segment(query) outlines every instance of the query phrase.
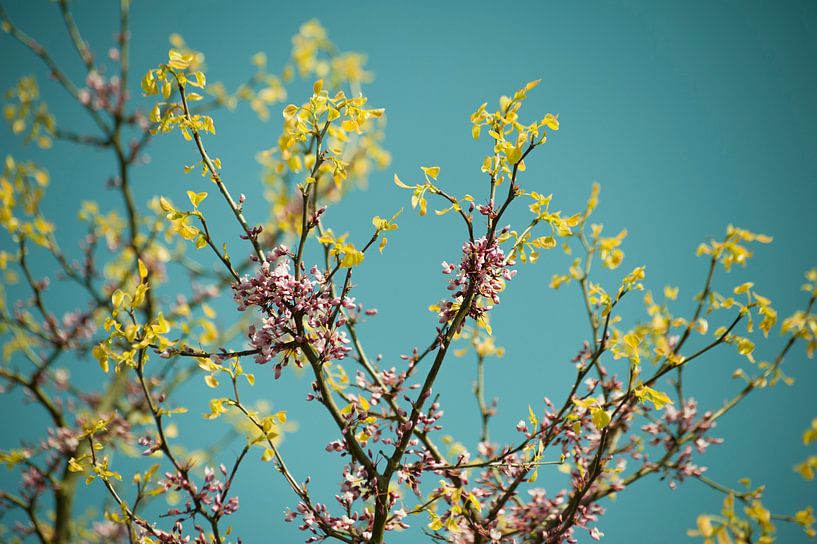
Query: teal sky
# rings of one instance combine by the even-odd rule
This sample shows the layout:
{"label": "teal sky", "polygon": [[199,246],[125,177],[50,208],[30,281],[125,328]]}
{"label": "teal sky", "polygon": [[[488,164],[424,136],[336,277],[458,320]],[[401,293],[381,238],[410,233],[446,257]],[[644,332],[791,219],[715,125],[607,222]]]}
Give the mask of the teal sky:
{"label": "teal sky", "polygon": [[[265,50],[272,70],[288,61],[290,38],[304,21],[318,17],[340,49],[364,52],[377,79],[365,88],[371,104],[388,110],[387,147],[394,157],[391,167],[372,176],[368,190],[356,193],[326,217],[329,226],[360,241],[369,235],[371,218],[407,207],[385,253],[369,258],[356,276],[358,300],[381,311],[362,328],[369,353],[382,353],[388,366],[399,364],[396,357],[430,341],[436,319],[425,309],[447,293],[438,263],[457,260],[464,233],[450,216],[420,218],[409,208],[408,195],[390,181],[395,171],[407,183],[420,178],[419,165],[440,165],[442,184],[453,193],[485,193],[479,168],[488,144],[471,140],[468,115],[479,106],[541,77],[522,110],[522,119],[558,112],[562,126],[529,162],[522,184],[530,190],[554,194],[554,207],[571,213],[582,208],[594,180],[603,186],[597,218],[610,230],[629,229],[622,269],[604,277],[610,286],[636,265],[646,264],[648,287],[658,292],[667,284],[681,286],[677,313],[691,313],[691,298],[703,285],[707,264],[693,255],[699,242],[721,236],[729,223],[775,236],[774,245],[758,247],[749,268],[715,280],[723,292],[750,278],[785,316],[803,305],[802,274],[817,263],[817,99],[817,4],[809,1],[767,2],[746,1],[462,2],[235,2],[134,0],[132,20],[133,81],[166,58],[169,33],[177,32],[207,56],[208,78],[234,87],[251,75],[250,55]],[[567,270],[567,258],[551,252],[534,265],[521,268],[493,315],[494,334],[509,353],[488,365],[488,395],[501,398],[493,436],[511,439],[515,423],[546,396],[562,400],[573,380],[569,361],[589,332],[578,291],[546,289],[551,274]],[[791,468],[809,454],[799,436],[817,412],[817,361],[808,361],[801,347],[792,351],[785,368],[798,382],[761,392],[722,420],[714,434],[727,440],[701,460],[713,478],[731,486],[744,477],[767,484],[766,504],[776,511],[789,513],[817,500],[817,486],[801,481]],[[622,493],[599,524],[607,542],[688,542],[685,532],[700,511],[717,512],[721,497],[692,480],[674,492],[655,478]],[[0,152],[43,163],[53,175],[46,203],[65,247],[78,235],[74,213],[80,201],[92,198],[113,207],[120,202],[104,185],[114,166],[109,156],[58,142],[49,153],[23,144],[0,126]],[[297,477],[312,476],[312,490],[321,501],[332,503],[338,472],[335,458],[322,450],[336,432],[318,406],[303,402],[310,382],[291,373],[275,383],[269,368],[256,368],[256,394],[289,411],[301,427],[282,447]],[[208,148],[225,163],[224,176],[235,192],[247,193],[250,219],[264,213],[255,153],[274,144],[281,116],[264,125],[246,107],[214,114],[218,135],[208,138]],[[280,516],[295,501],[272,467],[253,462],[235,481],[242,506],[234,521],[245,542],[300,542],[300,533]],[[150,148],[151,164],[135,170],[135,191],[141,203],[156,193],[182,201],[185,189],[208,190],[202,178],[182,175],[181,165],[194,162],[194,149],[175,135],[157,137]],[[471,388],[475,366],[467,359],[448,360],[435,392],[443,392],[446,430],[473,447],[479,427]],[[21,74],[36,73],[58,123],[90,125],[30,53],[0,34],[0,89],[10,88]],[[52,2],[4,2],[11,17],[79,76],[81,68]],[[741,386],[729,378],[741,361],[728,348],[698,361],[687,372],[686,390],[706,408],[717,408]],[[75,17],[99,57],[112,45],[117,15],[110,2],[76,1]],[[194,408],[180,423],[183,440],[220,436],[221,428],[199,420],[207,388],[197,379],[178,401]],[[11,447],[10,436],[30,436],[40,416],[29,406],[13,423],[4,417],[2,448]],[[642,318],[642,305],[633,298],[622,309],[626,324]],[[76,304],[67,290],[56,286],[51,296],[55,306]],[[97,364],[78,360],[77,379],[94,379]],[[782,529],[780,542],[805,542],[799,530]],[[227,325],[232,307],[228,294],[218,306],[221,321]],[[759,357],[775,355],[783,343],[775,334]],[[224,220],[222,233],[239,248],[235,226]],[[555,493],[560,477],[542,474],[539,482]],[[292,87],[289,100],[302,101],[308,85]],[[19,405],[19,399],[6,396],[0,399],[4,411]],[[520,227],[526,216],[521,205],[511,219]],[[418,542],[413,533],[395,538],[395,542]],[[36,263],[44,274],[50,264],[43,258]],[[222,213],[215,201],[204,212]]]}

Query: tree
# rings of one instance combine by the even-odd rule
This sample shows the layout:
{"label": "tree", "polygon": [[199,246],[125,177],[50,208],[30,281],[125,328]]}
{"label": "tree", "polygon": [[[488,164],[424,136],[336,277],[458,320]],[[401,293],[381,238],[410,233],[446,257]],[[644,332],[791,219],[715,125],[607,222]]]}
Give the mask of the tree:
{"label": "tree", "polygon": [[[140,79],[146,102],[129,99],[129,1],[122,0],[117,42],[107,58],[119,71],[109,76],[84,40],[65,0],[57,4],[85,72],[83,87],[0,9],[3,30],[46,64],[52,75],[96,124],[92,133],[63,127],[41,98],[36,80],[25,76],[9,94],[4,113],[13,132],[47,149],[55,139],[112,153],[117,170],[111,181],[123,203],[110,211],[89,200],[78,213],[88,233],[77,248],[65,249],[41,205],[50,175],[36,164],[7,156],[2,179],[2,221],[11,249],[0,254],[12,296],[0,314],[7,358],[0,371],[8,392],[22,390],[50,419],[36,439],[2,451],[2,459],[19,477],[19,485],[0,494],[5,512],[21,523],[7,529],[9,538],[47,542],[110,541],[223,543],[237,540],[228,524],[240,505],[234,481],[252,456],[270,463],[264,471],[293,497],[286,521],[297,523],[308,541],[385,542],[400,530],[447,542],[568,542],[585,533],[600,540],[606,501],[646,476],[659,475],[674,484],[695,478],[725,496],[721,514],[702,514],[691,534],[709,542],[772,542],[777,521],[797,523],[814,537],[812,508],[775,515],[762,503],[763,488],[747,482],[734,489],[705,474],[698,458],[720,440],[711,433],[717,421],[757,390],[789,380],[780,367],[798,340],[811,357],[817,345],[817,270],[807,271],[803,309],[779,321],[771,301],[748,282],[717,292],[713,279],[752,258],[752,247],[772,239],[731,225],[723,236],[700,245],[707,278],[688,317],[672,313],[677,288],[643,294],[646,315],[626,326],[618,305],[644,291],[645,267],[620,272],[626,231],[610,236],[590,220],[599,202],[600,188],[594,184],[584,209],[576,213],[555,212],[551,197],[526,186],[526,160],[559,131],[558,115],[523,112],[522,107],[537,80],[471,115],[472,137],[486,147],[477,195],[451,193],[439,166],[421,167],[422,175],[393,176],[395,185],[410,192],[411,213],[457,216],[463,241],[451,263],[442,263],[448,289],[431,308],[439,322],[425,341],[392,366],[367,355],[359,325],[377,311],[355,300],[355,273],[387,246],[401,212],[373,217],[368,233],[335,234],[326,211],[390,157],[382,147],[384,109],[370,106],[361,88],[370,77],[361,55],[337,49],[317,20],[304,24],[293,39],[292,62],[279,73],[269,71],[263,54],[252,58],[257,71],[233,92],[205,77],[204,56],[173,35],[171,51]],[[559,400],[531,401],[528,417],[517,424],[515,441],[499,443],[489,433],[496,406],[488,401],[485,361],[505,354],[494,338],[490,315],[520,268],[535,264],[541,253],[560,250],[574,257],[569,270],[551,276],[552,289],[574,284],[587,314],[590,336],[574,357],[575,378]],[[310,493],[308,478],[279,441],[287,429],[287,411],[254,406],[243,399],[259,377],[268,389],[295,366],[308,375],[307,401],[320,406],[336,434],[315,444],[342,459],[335,502],[324,503]],[[270,214],[260,225],[247,220],[247,208],[260,205],[259,195],[236,195],[216,153],[216,117],[245,102],[263,119],[287,97],[286,86],[297,77],[313,84],[308,97],[285,106],[277,145],[261,155]],[[146,204],[134,198],[132,174],[149,144],[160,145],[176,131],[197,155],[196,163],[178,165],[213,182],[209,192],[192,182],[182,205],[161,194]],[[440,370],[454,355],[474,358],[480,441],[469,447],[441,436],[445,392],[435,387]],[[736,372],[745,384],[730,401],[702,413],[681,380],[686,366],[729,347],[750,363]],[[207,419],[242,441],[235,456],[218,439],[203,453],[193,454],[174,439],[173,415],[185,412],[178,389],[184,385],[209,395]],[[76,501],[80,481],[106,493],[104,512],[85,520]],[[81,309],[62,315],[48,305],[51,277],[67,284]],[[783,338],[775,359],[756,363],[754,346],[779,328]],[[90,385],[71,378],[63,360],[99,362]],[[235,299],[227,330],[217,326],[211,302],[223,295]],[[545,469],[564,472],[564,488],[553,494],[535,485]],[[590,275],[595,262],[619,275],[613,286]],[[40,277],[30,259],[49,257],[57,272]],[[190,292],[178,293],[168,280],[177,274],[190,277]],[[525,223],[509,224],[512,208],[528,210]],[[817,456],[797,468],[812,480]],[[136,457],[133,471],[117,468],[127,454]],[[817,438],[814,426],[803,434],[806,445]],[[241,240],[224,233],[237,225]]]}

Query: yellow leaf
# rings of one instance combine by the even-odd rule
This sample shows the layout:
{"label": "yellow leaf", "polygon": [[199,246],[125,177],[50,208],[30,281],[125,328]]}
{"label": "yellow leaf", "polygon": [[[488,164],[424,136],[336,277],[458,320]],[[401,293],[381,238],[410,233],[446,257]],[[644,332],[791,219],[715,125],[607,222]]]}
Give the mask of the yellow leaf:
{"label": "yellow leaf", "polygon": [[106,373],[109,371],[109,358],[108,353],[103,344],[99,344],[94,346],[92,350],[92,354],[98,361],[101,369]]}
{"label": "yellow leaf", "polygon": [[131,304],[131,308],[136,308],[140,306],[144,302],[146,293],[148,290],[148,285],[145,283],[140,283],[137,287],[132,299]]}
{"label": "yellow leaf", "polygon": [[161,121],[161,110],[159,104],[155,104],[151,111],[149,115],[149,119],[151,122],[158,123]]}
{"label": "yellow leaf", "polygon": [[114,308],[118,308],[122,306],[124,300],[126,295],[122,290],[118,289],[113,292],[111,299]]}
{"label": "yellow leaf", "polygon": [[164,334],[169,332],[170,328],[169,324],[165,319],[162,313],[163,312],[159,312],[158,317],[154,320],[153,329],[156,334]]}
{"label": "yellow leaf", "polygon": [[357,131],[358,127],[357,123],[353,120],[347,118],[342,121],[341,126],[343,130],[348,132],[353,131]]}
{"label": "yellow leaf", "polygon": [[545,117],[542,122],[543,125],[555,131],[559,130],[559,125],[558,116],[548,113]]}
{"label": "yellow leaf", "polygon": [[748,292],[753,286],[754,284],[751,282],[746,282],[734,288],[734,290],[733,290],[735,294],[740,294]]}
{"label": "yellow leaf", "polygon": [[749,361],[754,362],[752,354],[754,352],[755,346],[753,342],[747,338],[740,338],[738,341],[738,353],[741,355],[746,356]]}
{"label": "yellow leaf", "polygon": [[197,208],[202,201],[207,197],[207,192],[202,192],[196,193],[192,191],[187,191],[187,195],[192,205]]}
{"label": "yellow leaf", "polygon": [[437,180],[437,175],[438,177],[440,171],[440,167],[436,166],[432,166],[434,167],[421,167],[422,171],[427,175],[435,180]]}
{"label": "yellow leaf", "polygon": [[189,54],[185,55],[178,51],[173,49],[169,50],[169,66],[175,69],[179,70],[183,70],[187,68],[190,64],[193,59],[193,55]]}
{"label": "yellow leaf", "polygon": [[472,493],[468,493],[468,499],[470,503],[476,512],[480,512],[482,509],[481,505],[478,500],[476,496]]}
{"label": "yellow leaf", "polygon": [[484,314],[477,319],[477,324],[485,330],[488,335],[492,335],[492,328],[488,320],[487,316]]}
{"label": "yellow leaf", "polygon": [[664,297],[670,300],[676,300],[679,292],[679,288],[677,287],[665,286],[664,291]]}
{"label": "yellow leaf", "polygon": [[556,239],[552,236],[543,236],[533,240],[531,243],[532,246],[543,249],[550,249],[556,247]]}
{"label": "yellow leaf", "polygon": [[361,395],[358,399],[358,400],[362,409],[366,411],[370,410],[370,405],[366,398],[362,396]]}
{"label": "yellow leaf", "polygon": [[347,247],[344,251],[344,256],[340,264],[341,267],[351,267],[358,266],[364,259],[364,254],[360,251],[352,247]]}
{"label": "yellow leaf", "polygon": [[414,187],[407,185],[401,181],[397,175],[398,174],[394,174],[394,183],[399,187],[406,189],[411,189]]}
{"label": "yellow leaf", "polygon": [[566,283],[570,282],[570,277],[566,275],[554,274],[548,286],[553,289],[557,289]]}
{"label": "yellow leaf", "polygon": [[174,230],[183,238],[187,240],[192,240],[200,234],[200,230],[187,224],[183,221],[178,221],[174,223]]}
{"label": "yellow leaf", "polygon": [[666,393],[655,390],[642,384],[637,387],[634,391],[637,398],[642,402],[651,402],[655,408],[660,410],[662,408],[667,404],[674,404]]}
{"label": "yellow leaf", "polygon": [[591,415],[593,423],[596,428],[600,430],[606,427],[611,422],[611,417],[609,413],[603,409],[599,407],[592,407],[591,410]]}
{"label": "yellow leaf", "polygon": [[298,111],[298,107],[293,104],[289,104],[291,105],[286,106],[283,111],[283,116],[287,119],[291,118],[291,117],[295,116]]}
{"label": "yellow leaf", "polygon": [[159,200],[161,209],[166,212],[171,212],[175,211],[172,205],[166,198],[162,196]]}

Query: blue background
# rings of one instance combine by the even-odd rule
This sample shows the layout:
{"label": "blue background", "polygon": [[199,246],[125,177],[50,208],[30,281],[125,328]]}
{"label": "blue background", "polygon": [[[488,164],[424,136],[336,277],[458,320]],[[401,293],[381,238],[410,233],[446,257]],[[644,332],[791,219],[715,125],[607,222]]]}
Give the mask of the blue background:
{"label": "blue background", "polygon": [[[749,269],[715,281],[724,292],[751,276],[759,292],[772,298],[783,317],[803,305],[802,272],[817,264],[816,173],[817,4],[813,2],[464,2],[176,2],[136,1],[132,11],[132,83],[167,57],[167,35],[176,31],[207,56],[208,78],[234,87],[251,73],[250,55],[265,50],[272,70],[288,61],[291,35],[309,18],[318,17],[341,49],[365,52],[377,79],[365,88],[371,104],[388,109],[387,146],[394,163],[327,216],[327,225],[360,241],[369,236],[371,215],[388,215],[408,204],[408,194],[391,184],[394,171],[406,182],[420,180],[419,165],[441,165],[441,183],[453,193],[485,193],[479,168],[488,144],[471,140],[468,116],[483,100],[491,103],[537,77],[543,80],[522,109],[532,119],[558,112],[563,128],[529,160],[523,186],[554,195],[554,208],[571,212],[581,210],[594,179],[602,184],[601,206],[595,218],[614,232],[627,226],[626,259],[619,273],[605,276],[610,286],[634,266],[646,264],[648,286],[659,292],[666,283],[682,288],[676,313],[690,315],[692,297],[704,283],[706,262],[693,256],[699,241],[721,236],[728,222],[775,236],[775,244],[759,247]],[[512,438],[514,424],[547,395],[560,403],[572,382],[573,368],[568,362],[589,333],[577,289],[550,290],[546,286],[552,273],[565,271],[569,261],[553,251],[534,266],[523,267],[492,316],[497,342],[509,350],[505,358],[488,362],[488,395],[502,398],[492,431],[495,438]],[[439,261],[456,261],[464,234],[451,216],[420,218],[407,208],[385,254],[369,257],[356,275],[358,300],[381,310],[362,330],[369,353],[383,353],[386,365],[399,364],[397,356],[430,341],[435,320],[426,307],[446,295]],[[799,435],[817,413],[815,364],[797,347],[784,368],[798,379],[794,386],[762,391],[721,421],[714,435],[727,439],[702,460],[717,480],[732,486],[742,476],[768,484],[766,502],[776,512],[791,512],[816,499],[815,486],[801,481],[791,467],[807,456]],[[721,497],[693,481],[675,491],[653,478],[620,495],[599,524],[608,542],[684,542],[698,512],[718,512]],[[110,156],[59,142],[49,153],[23,146],[5,127],[0,132],[1,152],[43,163],[53,175],[46,205],[66,249],[78,235],[74,212],[82,199],[94,198],[111,207],[121,203],[104,185],[115,166]],[[301,428],[281,446],[297,478],[310,476],[317,499],[330,503],[339,474],[335,458],[322,448],[337,432],[317,405],[302,402],[310,382],[292,372],[275,383],[268,368],[258,368],[256,393],[288,411]],[[247,193],[250,222],[264,214],[255,153],[274,144],[280,118],[274,105],[271,124],[260,124],[246,107],[214,114],[218,135],[208,138],[208,148],[223,160],[225,178],[235,192]],[[248,464],[235,483],[242,505],[233,522],[245,542],[300,541],[302,536],[280,516],[293,497],[271,465]],[[202,178],[183,176],[180,165],[194,162],[194,149],[175,135],[156,138],[149,151],[153,162],[135,171],[134,189],[140,203],[160,192],[182,203],[185,189],[209,190]],[[0,34],[0,89],[10,88],[21,74],[35,73],[60,125],[90,127],[90,123],[27,50]],[[437,391],[444,391],[445,428],[472,447],[480,429],[472,395],[473,361],[453,358],[445,364]],[[78,79],[82,68],[68,42],[55,4],[33,2],[5,2],[13,20],[54,52]],[[687,372],[687,391],[714,409],[741,387],[728,376],[741,362],[728,348],[696,362]],[[75,16],[99,58],[112,45],[118,14],[111,2],[76,2]],[[190,415],[178,419],[184,441],[221,435],[221,427],[198,418],[209,390],[197,379],[178,401],[191,407]],[[32,407],[19,412],[19,397],[3,396],[0,406],[16,415],[2,420],[2,448],[12,447],[19,436],[39,436],[40,415]],[[224,219],[222,233],[238,238],[215,198],[205,204],[205,212]],[[627,324],[644,315],[635,296],[622,309]],[[77,361],[76,379],[97,377],[96,362]],[[72,307],[71,290],[55,287],[50,302]],[[770,358],[783,344],[776,334],[759,354]],[[561,478],[543,471],[539,482],[553,492]],[[781,542],[806,540],[797,528],[782,530]],[[225,324],[232,306],[227,294],[217,306]],[[306,97],[308,84],[291,88],[290,102]],[[526,216],[521,205],[513,218],[519,226]],[[36,263],[44,274],[51,265],[43,258]]]}

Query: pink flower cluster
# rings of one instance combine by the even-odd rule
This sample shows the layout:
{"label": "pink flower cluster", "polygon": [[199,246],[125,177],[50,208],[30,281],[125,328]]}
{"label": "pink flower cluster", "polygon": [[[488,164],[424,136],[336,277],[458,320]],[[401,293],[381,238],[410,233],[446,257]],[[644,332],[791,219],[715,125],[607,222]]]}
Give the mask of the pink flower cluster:
{"label": "pink flower cluster", "polygon": [[114,113],[121,107],[122,100],[127,98],[127,91],[123,92],[119,76],[114,75],[106,79],[103,74],[95,70],[90,72],[86,78],[86,87],[79,90],[79,99],[82,104],[90,107],[95,110],[105,110]]}
{"label": "pink flower cluster", "polygon": [[[352,542],[364,542],[371,539],[374,520],[374,511],[369,507],[356,504],[371,500],[376,492],[376,485],[372,488],[372,481],[363,468],[347,463],[344,467],[339,493],[334,496],[344,513],[338,515],[330,513],[326,504],[300,501],[296,509],[287,511],[283,519],[288,522],[300,522],[298,529],[314,535],[306,538],[307,543],[318,542],[326,539],[326,535],[348,535]],[[397,509],[392,511],[386,526],[387,531],[406,529],[408,525],[402,521],[409,514],[403,509]],[[388,497],[389,509],[393,508],[399,499],[399,495],[396,490],[391,490]]]}
{"label": "pink flower cluster", "polygon": [[[292,274],[290,259],[284,259],[274,265],[268,262],[262,264],[254,277],[245,276],[240,282],[233,285],[234,297],[240,311],[257,306],[262,314],[260,326],[252,325],[249,330],[250,343],[257,351],[256,362],[263,364],[283,353],[283,359],[275,366],[276,379],[291,357],[296,357],[307,344],[317,352],[319,358],[324,361],[343,359],[350,350],[346,333],[338,329],[346,323],[341,309],[355,309],[353,299],[333,295],[330,282],[315,265],[308,274]],[[285,246],[279,246],[271,254],[272,263],[284,256],[293,256]]]}
{"label": "pink flower cluster", "polygon": [[[197,489],[196,485],[181,473],[166,473],[164,479],[159,483],[165,490],[186,491],[199,502],[204,505],[208,505],[213,515],[217,517],[232,514],[238,510],[238,497],[232,497],[224,502],[227,486],[215,477],[215,473],[211,467],[205,467],[205,477],[201,490]],[[168,515],[174,516],[179,515],[191,515],[196,512],[192,504],[188,502],[185,510],[174,509],[168,510]],[[225,477],[227,476],[226,466],[221,465],[220,470]]]}
{"label": "pink flower cluster", "polygon": [[[452,299],[441,302],[439,314],[441,323],[446,323],[453,319],[460,305],[470,290],[473,294],[468,313],[475,320],[481,319],[492,307],[500,302],[499,294],[504,288],[505,282],[512,279],[517,271],[509,269],[507,259],[495,236],[490,239],[484,237],[463,243],[461,263],[457,266],[443,261],[442,265],[444,274],[456,273],[449,283],[448,289],[454,292]],[[486,305],[480,304],[480,297],[491,301]]]}
{"label": "pink flower cluster", "polygon": [[[195,539],[191,539],[191,537],[184,534],[185,530],[181,519],[177,519],[170,532],[159,529],[152,525],[149,525],[143,518],[137,518],[133,521],[139,528],[139,540],[136,542],[150,542],[157,541],[161,544],[188,544],[192,542],[195,544],[208,544],[210,541],[207,536],[203,527],[200,524],[195,526],[196,535]],[[238,539],[238,543],[240,544],[242,540]]]}
{"label": "pink flower cluster", "polygon": [[[688,399],[680,410],[671,405],[666,406],[662,412],[663,418],[643,426],[642,430],[651,436],[650,444],[654,446],[662,445],[666,452],[676,451],[674,457],[664,470],[670,477],[669,482],[670,487],[675,488],[678,482],[682,482],[688,477],[702,475],[706,468],[693,463],[693,452],[703,454],[710,445],[722,444],[723,439],[705,435],[715,426],[711,412],[707,411],[702,417],[697,417],[697,402],[693,399]],[[678,446],[678,436],[692,435],[691,443]],[[650,462],[645,454],[643,463],[649,466]]]}
{"label": "pink flower cluster", "polygon": [[[597,504],[580,505],[571,524],[563,532],[557,523],[553,529],[545,529],[548,523],[559,519],[563,514],[569,495],[566,489],[559,490],[555,495],[549,496],[543,488],[531,488],[527,492],[530,498],[526,501],[521,501],[507,510],[508,527],[526,534],[536,535],[543,542],[553,541],[564,542],[576,542],[574,535],[574,527],[580,527],[586,529],[593,540],[600,540],[603,534],[597,527],[588,527],[588,525],[597,521],[599,516],[604,512],[603,508]],[[498,542],[501,540],[492,536],[492,542]]]}

